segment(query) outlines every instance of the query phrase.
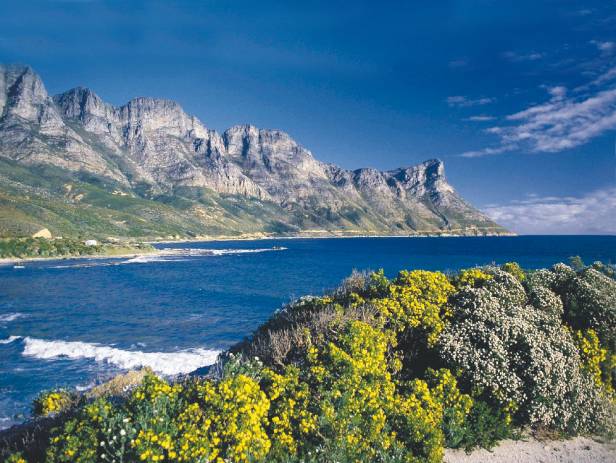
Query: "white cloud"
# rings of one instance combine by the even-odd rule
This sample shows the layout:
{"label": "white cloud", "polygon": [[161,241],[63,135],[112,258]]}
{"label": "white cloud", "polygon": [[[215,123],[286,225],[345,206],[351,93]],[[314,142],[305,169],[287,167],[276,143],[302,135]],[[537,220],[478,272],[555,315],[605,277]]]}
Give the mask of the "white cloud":
{"label": "white cloud", "polygon": [[469,158],[474,158],[492,155],[500,154],[511,151],[514,149],[513,147],[508,145],[497,147],[488,147],[477,150],[473,150],[464,152],[459,156]]}
{"label": "white cloud", "polygon": [[446,100],[447,104],[451,107],[464,107],[479,106],[489,104],[495,101],[493,98],[483,97],[475,99],[470,99],[465,96],[449,96]]}
{"label": "white cloud", "polygon": [[616,234],[616,187],[604,188],[580,197],[540,197],[532,196],[522,201],[515,201],[506,205],[494,205],[485,207],[484,211],[496,222],[510,229],[522,234]]}
{"label": "white cloud", "polygon": [[546,102],[529,107],[506,117],[503,123],[486,129],[486,133],[497,136],[499,141],[498,145],[463,153],[462,157],[478,157],[484,155],[498,154],[510,151],[519,150],[530,152],[557,152],[583,145],[592,139],[608,131],[616,129],[616,87],[612,83],[602,89],[603,84],[616,78],[616,68],[612,68],[589,83],[570,92],[563,86],[545,87],[550,97]]}
{"label": "white cloud", "polygon": [[[597,86],[605,83],[615,79],[616,77],[616,66],[611,68],[592,81],[589,86]],[[586,86],[585,86],[581,88],[586,88]]]}
{"label": "white cloud", "polygon": [[608,53],[616,49],[616,43],[615,43],[611,41],[603,41],[591,40],[590,43],[596,46],[599,51]]}
{"label": "white cloud", "polygon": [[491,121],[495,119],[495,117],[494,116],[484,115],[475,115],[477,116],[472,116],[465,119],[465,120],[473,122],[482,122]]}
{"label": "white cloud", "polygon": [[533,52],[524,54],[525,53],[519,53],[511,51],[503,53],[503,57],[509,61],[513,62],[517,62],[536,61],[541,59],[545,56],[541,53],[537,52]]}

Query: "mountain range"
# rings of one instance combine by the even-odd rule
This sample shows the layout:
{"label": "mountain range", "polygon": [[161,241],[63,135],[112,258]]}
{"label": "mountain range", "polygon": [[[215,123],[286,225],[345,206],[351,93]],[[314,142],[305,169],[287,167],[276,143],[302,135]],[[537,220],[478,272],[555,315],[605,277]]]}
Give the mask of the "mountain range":
{"label": "mountain range", "polygon": [[40,77],[28,66],[0,64],[0,236],[28,236],[46,228],[54,236],[78,236],[159,238],[279,235],[344,235],[503,234],[508,232],[465,201],[446,180],[442,161],[430,160],[414,166],[385,171],[368,168],[348,170],[318,160],[285,132],[246,125],[235,126],[221,133],[204,126],[196,117],[186,114],[176,101],[138,97],[119,107],[107,103],[90,89],[78,87],[54,96],[48,94]]}

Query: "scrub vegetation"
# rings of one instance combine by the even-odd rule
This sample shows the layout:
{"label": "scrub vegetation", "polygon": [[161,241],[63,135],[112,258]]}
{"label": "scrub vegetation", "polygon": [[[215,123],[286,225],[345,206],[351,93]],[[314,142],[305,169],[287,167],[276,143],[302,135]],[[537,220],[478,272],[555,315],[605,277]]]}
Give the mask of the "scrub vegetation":
{"label": "scrub vegetation", "polygon": [[86,244],[87,241],[69,238],[57,238],[53,239],[41,238],[15,238],[11,239],[0,239],[0,258],[42,258],[65,257],[90,256],[99,255],[103,256],[107,255],[111,256],[125,254],[154,252],[155,250],[151,245],[140,243],[106,243]]}

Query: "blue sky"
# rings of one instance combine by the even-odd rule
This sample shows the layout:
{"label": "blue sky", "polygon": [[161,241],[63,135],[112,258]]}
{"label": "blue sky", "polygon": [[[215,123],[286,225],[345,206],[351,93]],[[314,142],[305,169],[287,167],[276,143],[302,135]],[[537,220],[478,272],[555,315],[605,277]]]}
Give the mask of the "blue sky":
{"label": "blue sky", "polygon": [[31,64],[43,78],[51,94],[79,85],[90,87],[108,102],[121,105],[136,95],[172,98],[209,127],[221,130],[240,123],[285,130],[320,159],[351,168],[368,166],[389,169],[437,157],[445,161],[448,177],[462,195],[506,225],[522,233],[616,233],[616,1],[511,1],[485,0],[381,2],[298,2],[238,1],[201,2],[0,1],[0,62]]}

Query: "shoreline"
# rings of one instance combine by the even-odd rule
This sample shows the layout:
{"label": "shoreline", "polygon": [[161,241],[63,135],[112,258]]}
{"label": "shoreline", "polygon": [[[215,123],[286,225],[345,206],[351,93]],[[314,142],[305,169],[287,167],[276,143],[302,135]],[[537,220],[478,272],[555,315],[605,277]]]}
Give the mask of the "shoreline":
{"label": "shoreline", "polygon": [[159,255],[161,250],[154,251],[149,251],[114,254],[96,254],[90,255],[68,256],[33,257],[19,258],[15,258],[11,257],[7,258],[0,258],[0,266],[8,265],[12,265],[30,262],[49,261],[79,260],[84,259],[110,259],[133,258],[148,255]]}
{"label": "shoreline", "polygon": [[[318,239],[371,238],[456,238],[515,237],[519,235],[512,233],[499,233],[478,235],[468,234],[427,234],[405,235],[342,235],[338,234],[310,235],[263,235],[259,234],[251,235],[230,236],[226,235],[220,236],[201,236],[193,238],[189,238],[154,240],[145,240],[141,243],[153,245],[158,244],[172,244],[208,242],[238,242],[272,240]],[[168,254],[162,249],[148,250],[114,254],[69,255],[65,256],[33,257],[0,257],[0,266],[13,265],[30,262],[75,260],[88,259],[101,259],[132,258],[149,255],[163,255]]]}
{"label": "shoreline", "polygon": [[440,233],[406,234],[401,235],[379,234],[309,234],[287,235],[249,234],[235,236],[231,235],[211,236],[207,235],[190,238],[167,239],[155,240],[147,240],[142,242],[149,244],[184,243],[196,242],[237,241],[283,240],[304,239],[330,239],[353,238],[458,238],[462,237],[471,238],[498,237],[515,237],[520,235],[512,232],[501,232],[503,233],[466,234],[462,233],[458,234],[454,233]]}

